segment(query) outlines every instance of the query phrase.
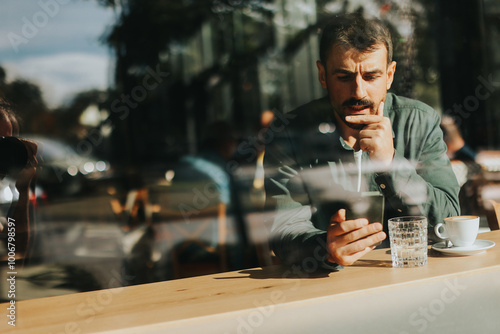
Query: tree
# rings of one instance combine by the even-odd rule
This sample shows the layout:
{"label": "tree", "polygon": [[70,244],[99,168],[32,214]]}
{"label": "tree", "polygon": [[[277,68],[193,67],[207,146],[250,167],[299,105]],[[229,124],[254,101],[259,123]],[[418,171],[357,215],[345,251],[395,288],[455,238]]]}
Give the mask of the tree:
{"label": "tree", "polygon": [[3,97],[11,103],[20,120],[21,132],[26,133],[50,133],[53,129],[50,121],[51,117],[48,113],[48,109],[44,100],[39,86],[33,83],[23,79],[18,79],[10,83],[1,82],[3,89]]}

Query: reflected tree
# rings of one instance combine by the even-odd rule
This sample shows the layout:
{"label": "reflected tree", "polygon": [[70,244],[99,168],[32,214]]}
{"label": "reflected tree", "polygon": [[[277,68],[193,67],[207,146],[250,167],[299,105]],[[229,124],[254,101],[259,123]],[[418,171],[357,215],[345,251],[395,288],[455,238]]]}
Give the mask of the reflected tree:
{"label": "reflected tree", "polygon": [[[258,57],[272,44],[271,11],[264,6],[271,1],[156,1],[100,1],[105,5],[114,7],[119,13],[117,22],[103,39],[116,53],[116,68],[115,75],[117,95],[110,106],[114,119],[116,140],[127,144],[122,147],[127,150],[123,156],[131,156],[129,163],[167,157],[174,158],[186,151],[195,152],[199,144],[199,135],[204,124],[208,122],[223,119],[246,125],[257,122],[260,111],[258,78],[256,72]],[[147,88],[154,82],[151,78],[153,71],[162,81],[152,89]]]}
{"label": "reflected tree", "polygon": [[[285,110],[307,98],[316,98],[322,93],[320,88],[308,87],[317,84],[316,80],[314,51],[306,56],[308,49],[316,48],[318,33],[323,23],[334,14],[349,11],[359,11],[382,18],[391,28],[395,41],[395,57],[398,62],[398,75],[393,87],[395,93],[422,99],[435,107],[439,104],[438,88],[437,51],[433,35],[435,6],[431,0],[399,1],[373,0],[364,2],[354,1],[299,0],[281,1],[253,0],[169,1],[107,0],[98,3],[115,8],[118,14],[117,22],[101,39],[110,46],[116,55],[115,80],[116,95],[109,102],[115,130],[114,139],[116,144],[122,142],[120,156],[128,156],[130,164],[145,163],[167,157],[174,159],[183,152],[195,152],[199,146],[199,135],[204,124],[218,120],[225,120],[236,124],[240,133],[248,136],[257,127],[260,113],[266,109]],[[147,90],[147,78],[153,72],[165,75],[155,89]],[[304,95],[298,100],[296,92]]]}
{"label": "reflected tree", "polygon": [[54,126],[53,117],[51,116],[44,100],[39,86],[33,83],[23,79],[17,79],[9,83],[6,80],[6,71],[0,66],[0,96],[11,103],[20,120],[21,131],[24,133],[48,133],[54,131]]}
{"label": "reflected tree", "polygon": [[84,140],[89,133],[100,126],[100,119],[96,120],[96,123],[92,124],[83,124],[81,120],[82,114],[90,107],[95,106],[96,110],[105,109],[106,106],[105,101],[107,101],[108,92],[94,89],[77,93],[68,104],[60,107],[53,111],[57,122],[57,129],[61,130],[57,133],[67,142],[72,143],[75,145],[80,141]]}

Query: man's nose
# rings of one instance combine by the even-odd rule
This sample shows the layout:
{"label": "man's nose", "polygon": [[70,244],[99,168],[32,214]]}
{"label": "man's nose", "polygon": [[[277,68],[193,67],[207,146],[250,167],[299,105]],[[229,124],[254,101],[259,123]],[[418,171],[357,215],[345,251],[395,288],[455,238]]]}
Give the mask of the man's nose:
{"label": "man's nose", "polygon": [[353,80],[353,84],[352,91],[353,97],[360,99],[366,97],[366,83],[363,79],[361,75],[358,75],[354,81]]}

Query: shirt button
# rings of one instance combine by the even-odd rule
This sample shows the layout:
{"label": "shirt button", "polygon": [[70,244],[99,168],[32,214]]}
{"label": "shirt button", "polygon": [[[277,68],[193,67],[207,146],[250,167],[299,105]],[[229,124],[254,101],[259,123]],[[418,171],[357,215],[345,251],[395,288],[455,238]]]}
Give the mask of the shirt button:
{"label": "shirt button", "polygon": [[380,184],[380,188],[385,189],[386,188],[385,184]]}

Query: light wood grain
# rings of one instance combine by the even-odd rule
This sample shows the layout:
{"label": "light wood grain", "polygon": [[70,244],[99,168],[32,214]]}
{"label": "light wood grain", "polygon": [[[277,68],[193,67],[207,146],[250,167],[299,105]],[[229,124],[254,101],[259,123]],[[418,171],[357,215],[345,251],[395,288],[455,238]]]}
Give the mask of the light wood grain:
{"label": "light wood grain", "polygon": [[479,238],[495,241],[496,246],[481,254],[463,257],[449,257],[430,250],[428,265],[418,268],[392,268],[390,255],[386,249],[376,250],[368,254],[354,265],[337,272],[314,275],[296,272],[283,266],[273,266],[136,286],[16,302],[16,328],[7,325],[6,304],[1,304],[0,333],[101,333],[114,331],[132,333],[162,332],[162,329],[173,328],[183,323],[237,312],[241,314],[264,305],[294,305],[298,303],[315,303],[326,297],[332,300],[350,298],[369,292],[389,291],[403,287],[439,282],[457,276],[464,277],[491,273],[500,274],[500,230],[481,234]]}

